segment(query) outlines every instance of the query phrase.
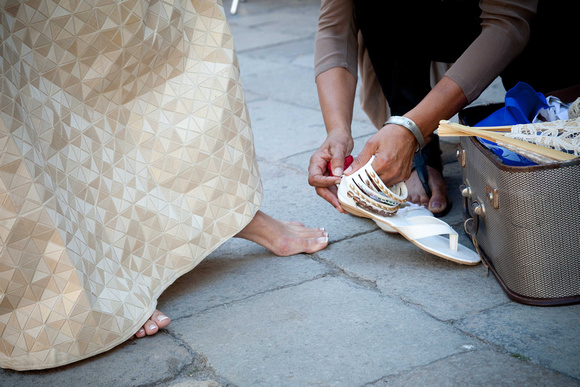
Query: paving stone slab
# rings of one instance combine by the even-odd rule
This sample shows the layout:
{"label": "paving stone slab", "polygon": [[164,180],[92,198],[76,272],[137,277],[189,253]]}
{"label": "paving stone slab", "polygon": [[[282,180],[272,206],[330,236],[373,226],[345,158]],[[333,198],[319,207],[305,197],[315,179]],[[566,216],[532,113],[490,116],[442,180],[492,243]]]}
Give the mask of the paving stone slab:
{"label": "paving stone slab", "polygon": [[[318,122],[322,123],[322,116],[319,111],[319,105],[313,69],[300,66],[285,65],[283,72],[278,69],[278,65],[275,62],[271,67],[258,72],[252,69],[251,71],[244,71],[253,65],[259,67],[263,67],[267,65],[256,60],[245,59],[241,64],[242,81],[245,89],[253,93],[260,94],[274,101],[284,102],[289,104],[289,110],[292,110],[292,106],[297,106],[312,109],[316,115],[312,122]],[[285,140],[287,132],[278,131],[277,136]],[[321,133],[325,134],[324,126],[321,126]],[[295,119],[299,117],[300,111],[297,110]],[[249,106],[251,118],[252,116],[252,106]],[[276,113],[280,113],[282,109],[277,109]],[[294,148],[295,151],[302,148]]]}
{"label": "paving stone slab", "polygon": [[295,40],[298,38],[292,34],[273,31],[268,31],[268,33],[261,33],[258,31],[252,29],[242,28],[235,28],[232,22],[232,26],[234,41],[234,45],[238,53],[242,53],[247,51],[266,46],[272,46]]}
{"label": "paving stone slab", "polygon": [[196,355],[194,362],[183,369],[179,375],[172,379],[165,382],[154,384],[157,386],[186,387],[233,387],[234,385],[229,381],[221,376],[216,374],[212,368],[207,365],[207,360],[202,356]]}
{"label": "paving stone slab", "polygon": [[181,372],[194,362],[194,355],[168,334],[161,332],[154,336],[131,340],[103,354],[69,365],[53,369],[37,371],[18,372],[0,369],[0,386],[5,387],[13,386],[17,387],[32,386],[36,387],[45,386],[134,386],[159,383],[170,380]]}
{"label": "paving stone slab", "polygon": [[320,5],[313,4],[310,6],[304,6],[290,10],[288,8],[278,9],[273,9],[266,12],[261,12],[249,13],[242,18],[228,17],[234,37],[246,30],[251,33],[261,34],[268,33],[275,31],[296,37],[305,37],[312,36],[316,32]]}
{"label": "paving stone slab", "polygon": [[307,149],[317,149],[327,136],[322,121],[321,115],[319,111],[272,100],[259,100],[248,103],[248,107],[253,130],[257,156],[273,161],[283,159]]}
{"label": "paving stone slab", "polygon": [[375,386],[467,386],[551,386],[570,387],[579,385],[578,381],[554,371],[517,359],[512,356],[488,350],[480,350],[453,355],[449,357],[395,376],[390,376],[370,385]]}
{"label": "paving stone slab", "polygon": [[179,337],[205,356],[215,371],[239,386],[291,386],[324,385],[349,386],[360,385],[415,366],[424,365],[480,345],[477,341],[460,333],[448,324],[438,322],[429,316],[394,299],[383,296],[374,290],[355,285],[342,278],[322,278],[292,287],[270,292],[233,304],[213,309],[189,318],[176,321],[172,329],[179,333]]}
{"label": "paving stone slab", "polygon": [[319,257],[338,266],[346,272],[361,279],[375,282],[381,291],[388,295],[399,297],[441,320],[456,320],[501,304],[509,302],[493,276],[486,276],[483,266],[467,266],[448,261],[423,251],[398,234],[387,234],[380,230],[337,243],[318,253]]}
{"label": "paving stone slab", "polygon": [[214,380],[198,380],[184,379],[180,379],[177,381],[168,383],[166,386],[177,387],[222,387],[222,384]]}
{"label": "paving stone slab", "polygon": [[[305,7],[288,9],[263,8],[250,14],[246,9],[242,18],[225,11],[232,33],[237,53],[239,54],[259,49],[274,47],[297,40],[308,38],[309,44],[313,44],[313,39],[317,26],[318,10],[319,6],[314,5],[305,10]],[[240,5],[244,7],[245,3]]]}
{"label": "paving stone slab", "polygon": [[288,257],[277,257],[259,245],[243,240],[231,240],[213,253],[189,273],[181,277],[164,292],[158,301],[158,308],[174,320],[186,316],[190,316],[210,308],[234,302],[264,292],[312,279],[327,273],[329,269],[323,265],[303,255]]}
{"label": "paving stone slab", "polygon": [[[255,58],[253,52],[248,54],[238,54],[238,58],[242,83],[244,84],[244,93],[254,92],[258,93],[270,90],[268,88],[265,90],[259,90],[258,86],[253,86],[252,83],[257,81],[260,74],[265,71],[274,71],[283,72],[288,67],[288,63],[282,63],[265,59]],[[255,91],[250,91],[250,87],[254,90]],[[269,52],[269,49],[264,50]]]}
{"label": "paving stone slab", "polygon": [[[226,15],[230,22],[230,24],[239,20],[243,23],[243,19],[257,15],[261,15],[273,12],[284,12],[290,15],[298,13],[311,12],[316,8],[316,15],[320,6],[320,2],[315,0],[286,0],[282,1],[260,0],[240,1],[237,13],[232,15],[230,11],[232,2],[232,0],[224,0],[223,2]],[[271,26],[274,28],[277,26]]]}
{"label": "paving stone slab", "polygon": [[[311,36],[303,39],[299,39],[287,42],[261,49],[250,50],[243,53],[237,53],[241,63],[250,59],[262,62],[272,66],[278,65],[282,67],[291,66],[298,66],[309,69],[312,74],[312,80],[314,83],[314,40]],[[242,76],[248,71],[256,71],[248,66],[241,65]]]}
{"label": "paving stone slab", "polygon": [[302,181],[301,184],[307,184],[307,176],[305,171],[282,160],[272,161],[258,156],[257,158],[261,179],[264,185],[268,185],[270,180],[278,178],[289,178],[293,176]]}
{"label": "paving stone slab", "polygon": [[481,339],[499,346],[512,353],[580,380],[580,305],[552,307],[535,307],[512,303],[485,311],[456,323],[457,327]]}

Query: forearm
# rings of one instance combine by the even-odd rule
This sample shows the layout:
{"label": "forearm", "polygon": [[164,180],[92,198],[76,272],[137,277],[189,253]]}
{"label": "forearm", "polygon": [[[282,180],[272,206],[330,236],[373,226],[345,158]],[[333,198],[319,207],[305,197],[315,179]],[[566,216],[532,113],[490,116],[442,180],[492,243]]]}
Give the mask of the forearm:
{"label": "forearm", "polygon": [[351,135],[351,125],[353,114],[353,107],[356,90],[356,78],[346,69],[342,67],[336,67],[328,70],[317,76],[316,81],[320,106],[325,126],[328,134],[335,132]]}
{"label": "forearm", "polygon": [[419,104],[405,115],[407,117],[413,120],[421,130],[425,138],[432,134],[437,128],[440,120],[451,118],[463,108],[467,105],[467,99],[462,89],[458,84],[448,77],[444,76]]}

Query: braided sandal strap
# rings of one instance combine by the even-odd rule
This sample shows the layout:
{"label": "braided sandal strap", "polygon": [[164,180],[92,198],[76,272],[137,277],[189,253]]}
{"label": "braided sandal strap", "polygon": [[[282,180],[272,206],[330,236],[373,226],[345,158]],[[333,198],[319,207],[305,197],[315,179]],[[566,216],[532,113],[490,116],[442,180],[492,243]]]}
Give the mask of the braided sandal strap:
{"label": "braided sandal strap", "polygon": [[347,195],[353,200],[358,207],[381,216],[393,216],[407,199],[408,192],[404,182],[399,183],[389,187],[384,184],[372,167],[374,155],[366,165],[353,174],[349,183]]}

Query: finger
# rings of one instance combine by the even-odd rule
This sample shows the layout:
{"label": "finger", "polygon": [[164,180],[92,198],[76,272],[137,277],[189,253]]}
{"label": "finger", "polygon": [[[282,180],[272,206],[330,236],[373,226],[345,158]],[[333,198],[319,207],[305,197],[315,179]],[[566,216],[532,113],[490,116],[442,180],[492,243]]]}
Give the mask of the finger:
{"label": "finger", "polygon": [[309,185],[315,187],[319,187],[326,188],[334,186],[340,183],[341,178],[337,176],[312,175],[309,175],[308,180]]}
{"label": "finger", "polygon": [[367,142],[363,148],[363,149],[353,161],[351,165],[344,172],[345,175],[349,175],[355,172],[366,164],[375,153],[376,151],[375,147]]}
{"label": "finger", "polygon": [[329,176],[326,165],[327,165],[327,161],[323,159],[313,158],[311,160],[308,170],[308,181],[309,185],[316,187],[328,187],[340,183],[340,176]]}
{"label": "finger", "polygon": [[341,154],[337,154],[339,155],[333,155],[333,157],[330,163],[332,169],[332,173],[335,177],[339,177],[342,176],[344,169],[344,163],[345,157]]}
{"label": "finger", "polygon": [[320,157],[316,157],[316,155],[313,155],[310,160],[309,167],[308,165],[308,170],[309,174],[316,175],[324,175],[327,171],[327,166],[326,168],[328,161],[325,159]]}
{"label": "finger", "polygon": [[346,149],[340,143],[340,146],[335,146],[331,147],[330,151],[331,155],[331,159],[330,164],[332,168],[332,174],[339,177],[343,175],[344,169],[345,159],[348,154]]}
{"label": "finger", "polygon": [[320,157],[316,157],[316,155],[313,155],[310,160],[310,163],[308,167],[308,181],[311,186],[327,186],[329,183],[329,177],[327,169],[327,165],[328,161]]}

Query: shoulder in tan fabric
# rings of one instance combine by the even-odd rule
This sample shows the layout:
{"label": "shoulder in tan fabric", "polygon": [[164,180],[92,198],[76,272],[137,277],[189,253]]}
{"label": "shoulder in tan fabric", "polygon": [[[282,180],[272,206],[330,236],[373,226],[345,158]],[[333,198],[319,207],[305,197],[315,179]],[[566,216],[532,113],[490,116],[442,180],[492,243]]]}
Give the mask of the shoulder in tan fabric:
{"label": "shoulder in tan fabric", "polygon": [[132,336],[154,310],[157,298],[164,289],[249,223],[261,204],[262,190],[254,152],[253,137],[240,80],[233,40],[221,4],[215,1],[181,0],[162,2],[134,1],[0,1],[0,366],[21,370],[53,367],[77,361],[110,349]]}

